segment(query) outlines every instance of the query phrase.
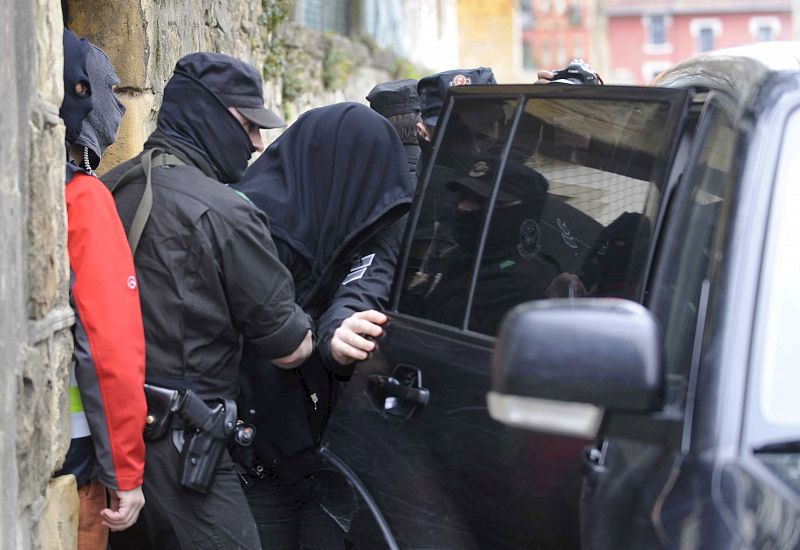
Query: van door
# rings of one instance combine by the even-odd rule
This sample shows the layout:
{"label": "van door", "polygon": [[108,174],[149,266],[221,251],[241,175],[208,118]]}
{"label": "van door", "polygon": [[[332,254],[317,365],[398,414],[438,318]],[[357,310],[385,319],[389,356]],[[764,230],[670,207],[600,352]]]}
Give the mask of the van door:
{"label": "van door", "polygon": [[[523,431],[494,422],[487,413],[486,394],[490,385],[490,354],[503,314],[521,302],[548,298],[621,297],[640,301],[665,182],[688,103],[685,90],[626,87],[575,87],[553,85],[452,88],[438,128],[432,154],[423,156],[424,175],[409,222],[385,334],[369,360],[357,366],[330,422],[323,452],[331,464],[318,476],[325,489],[324,507],[345,529],[358,548],[566,548],[578,546],[579,457],[586,441]],[[563,334],[563,346],[574,336]]]}

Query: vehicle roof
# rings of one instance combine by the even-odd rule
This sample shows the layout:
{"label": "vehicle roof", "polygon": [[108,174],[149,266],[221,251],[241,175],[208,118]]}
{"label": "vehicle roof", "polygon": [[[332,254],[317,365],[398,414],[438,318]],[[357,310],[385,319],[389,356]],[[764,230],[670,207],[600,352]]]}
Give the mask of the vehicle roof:
{"label": "vehicle roof", "polygon": [[699,55],[679,63],[659,75],[653,82],[654,86],[685,88],[685,87],[705,87],[726,92],[738,102],[746,101],[759,85],[772,73],[779,71],[800,70],[800,42],[766,42],[757,44],[720,50]]}

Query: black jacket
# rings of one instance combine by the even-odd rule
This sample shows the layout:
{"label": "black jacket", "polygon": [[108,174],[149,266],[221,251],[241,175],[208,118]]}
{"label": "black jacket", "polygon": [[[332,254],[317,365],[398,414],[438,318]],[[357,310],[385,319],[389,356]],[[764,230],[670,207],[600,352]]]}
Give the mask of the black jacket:
{"label": "black jacket", "polygon": [[[152,169],[153,206],[134,257],[139,282],[147,350],[147,381],[172,387],[192,387],[204,397],[236,397],[243,340],[258,355],[266,360],[291,354],[301,342],[311,325],[308,316],[295,304],[292,277],[279,260],[263,213],[219,180],[239,177],[251,149],[246,132],[213,94],[190,78],[181,78],[177,71],[166,88],[157,128],[145,145],[145,150],[157,148],[177,156],[185,165],[160,167]],[[139,169],[132,182],[114,192],[122,223],[128,231],[145,185],[144,174]],[[140,166],[139,156],[109,172],[103,179],[111,187],[128,171]]]}
{"label": "black jacket", "polygon": [[297,286],[298,301],[318,323],[318,345],[315,354],[299,368],[288,372],[260,362],[247,350],[243,364],[241,409],[256,411],[252,419],[257,426],[256,448],[262,462],[270,462],[277,448],[280,457],[294,456],[314,448],[319,442],[335,398],[339,378],[348,376],[352,368],[339,366],[330,355],[330,341],[339,323],[354,312],[387,307],[407,210],[414,193],[404,150],[393,127],[381,116],[362,105],[349,103],[329,106],[304,113],[247,171],[237,188],[249,196],[268,215],[281,259],[289,267]]}

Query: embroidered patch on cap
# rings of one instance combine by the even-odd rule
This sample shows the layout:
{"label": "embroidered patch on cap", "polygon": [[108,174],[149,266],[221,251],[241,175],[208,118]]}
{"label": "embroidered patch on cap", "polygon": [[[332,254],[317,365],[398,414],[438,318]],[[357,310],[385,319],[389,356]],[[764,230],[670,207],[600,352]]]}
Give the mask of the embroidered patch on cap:
{"label": "embroidered patch on cap", "polygon": [[469,173],[469,176],[476,178],[484,176],[490,169],[489,164],[485,161],[477,161],[472,167]]}
{"label": "embroidered patch on cap", "polygon": [[471,78],[461,74],[457,74],[459,75],[454,76],[448,86],[462,86],[471,84]]}

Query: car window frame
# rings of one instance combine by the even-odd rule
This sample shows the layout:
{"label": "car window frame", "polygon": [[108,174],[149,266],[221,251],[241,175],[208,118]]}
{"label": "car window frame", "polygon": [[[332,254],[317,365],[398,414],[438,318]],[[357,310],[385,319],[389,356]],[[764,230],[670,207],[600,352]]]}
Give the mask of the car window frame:
{"label": "car window frame", "polygon": [[[505,167],[514,139],[517,126],[529,99],[573,99],[654,102],[660,100],[671,105],[666,121],[667,127],[675,128],[675,139],[681,135],[691,101],[689,90],[679,88],[660,88],[637,86],[556,86],[511,84],[513,85],[469,86],[452,87],[448,92],[435,134],[431,156],[425,167],[418,187],[405,231],[388,311],[405,319],[413,319],[444,329],[444,334],[474,335],[477,341],[492,343],[496,337],[470,330],[468,326],[488,230],[493,216],[484,216],[482,221],[480,243],[471,266],[468,300],[460,326],[450,326],[422,317],[398,311],[403,288],[404,275],[408,267],[414,234],[418,224],[422,206],[446,131],[443,130],[450,119],[456,101],[483,100],[517,101],[502,153],[501,166]],[[663,173],[659,174],[658,181],[653,183],[661,194],[659,210],[638,295],[636,301],[641,303],[645,296],[645,282],[649,274],[653,243],[658,239],[658,221],[661,217],[670,176],[680,140],[674,139],[665,148]],[[502,177],[502,169],[494,181],[487,212],[493,212]]]}

